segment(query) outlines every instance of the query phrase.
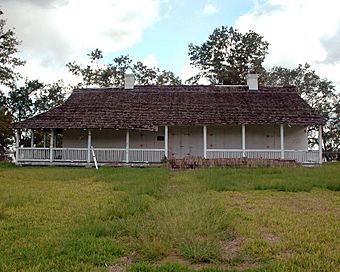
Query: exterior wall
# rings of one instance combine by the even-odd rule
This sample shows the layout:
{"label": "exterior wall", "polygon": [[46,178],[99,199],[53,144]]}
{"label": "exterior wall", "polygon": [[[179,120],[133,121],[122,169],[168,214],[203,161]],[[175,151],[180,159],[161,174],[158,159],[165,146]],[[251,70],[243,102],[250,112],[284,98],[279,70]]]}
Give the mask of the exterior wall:
{"label": "exterior wall", "polygon": [[158,132],[142,131],[130,131],[130,148],[134,148],[153,149],[164,149],[165,142],[164,141],[164,127],[160,128]]}
{"label": "exterior wall", "polygon": [[242,147],[242,135],[241,126],[208,126],[207,129],[207,148],[210,149],[241,149]]}
{"label": "exterior wall", "polygon": [[290,126],[292,127],[285,126],[285,139],[284,148],[287,150],[307,150],[308,148],[307,128],[302,126]]}
{"label": "exterior wall", "polygon": [[68,129],[63,131],[63,140],[62,147],[77,148],[87,148],[87,132],[86,130],[78,129]]}
{"label": "exterior wall", "polygon": [[246,125],[246,149],[280,149],[280,127],[279,125],[273,126],[275,125]]}
{"label": "exterior wall", "polygon": [[[169,155],[178,158],[182,158],[187,155],[203,156],[203,126],[189,127],[182,126],[180,127],[169,127]],[[280,149],[280,127],[277,125],[246,125],[246,149]],[[207,149],[242,149],[242,139],[241,126],[208,126],[207,131]],[[96,148],[125,148],[126,138],[126,131],[117,130],[104,129],[102,130],[92,130],[92,145]],[[164,149],[164,126],[158,132],[138,131],[130,131],[130,148],[153,149]],[[307,150],[308,146],[306,128],[302,126],[293,126],[291,127],[285,126],[285,137],[284,148],[287,150]],[[77,129],[68,129],[63,132],[63,147],[78,148],[87,148],[87,130]]]}
{"label": "exterior wall", "polygon": [[[104,129],[100,130],[96,129],[91,129],[92,137],[92,146],[95,148],[125,148],[126,142],[126,131],[120,130]],[[140,131],[129,131],[130,143],[130,148],[158,149],[164,149],[164,128],[161,128],[158,132]],[[87,144],[88,134],[87,130],[75,129],[69,129],[64,131],[63,136],[63,147],[77,148],[87,148]],[[158,136],[163,136],[163,138],[158,138]]]}
{"label": "exterior wall", "polygon": [[199,156],[203,156],[203,127],[201,126],[192,127],[188,126],[184,126],[180,127],[169,127],[169,157],[182,158],[188,155]]}
{"label": "exterior wall", "polygon": [[125,148],[126,140],[126,132],[124,131],[119,130],[105,129],[99,130],[95,129],[97,130],[91,130],[91,138],[92,146],[95,148]]}
{"label": "exterior wall", "polygon": [[[280,142],[280,125],[262,125],[264,126],[256,125],[247,125],[246,128],[246,149],[281,149]],[[306,130],[306,127],[300,126],[284,126],[284,150],[308,150],[308,142]]]}

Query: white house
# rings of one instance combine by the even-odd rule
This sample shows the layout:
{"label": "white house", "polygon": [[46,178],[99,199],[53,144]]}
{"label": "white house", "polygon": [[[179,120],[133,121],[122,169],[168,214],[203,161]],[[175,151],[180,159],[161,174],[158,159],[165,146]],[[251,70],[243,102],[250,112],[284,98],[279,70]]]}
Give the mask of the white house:
{"label": "white house", "polygon": [[[307,126],[319,126],[319,141],[321,142],[321,126],[324,122],[323,118],[310,107],[297,93],[294,86],[272,87],[258,87],[257,75],[249,75],[247,79],[248,85],[226,86],[220,85],[210,86],[190,85],[170,86],[134,86],[133,78],[128,76],[124,88],[76,89],[63,105],[13,125],[17,132],[16,140],[16,160],[18,164],[82,164],[87,165],[93,163],[92,149],[99,163],[125,162],[130,163],[144,162],[153,163],[161,162],[165,158],[182,158],[188,155],[200,156],[204,158],[237,158],[242,157],[272,159],[289,159],[301,162],[322,163],[321,150],[308,150],[307,133]],[[31,147],[20,146],[20,129],[32,129]],[[49,143],[38,147],[34,140],[33,131],[43,130]]]}

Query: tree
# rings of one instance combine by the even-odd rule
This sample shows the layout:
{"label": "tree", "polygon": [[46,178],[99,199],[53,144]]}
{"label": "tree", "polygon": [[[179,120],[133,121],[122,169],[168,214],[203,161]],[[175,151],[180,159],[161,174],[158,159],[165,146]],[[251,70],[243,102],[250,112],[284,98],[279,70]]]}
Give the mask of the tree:
{"label": "tree", "polygon": [[[16,55],[18,51],[18,46],[20,43],[15,36],[15,32],[11,29],[6,29],[6,20],[0,18],[0,85],[2,84],[8,86],[13,86],[13,83],[19,76],[17,72],[15,72],[16,67],[23,65],[25,62],[20,59]],[[0,9],[0,17],[3,13]]]}
{"label": "tree", "polygon": [[[340,146],[340,97],[336,92],[335,87],[332,82],[321,78],[315,72],[307,62],[305,65],[298,65],[298,67],[294,69],[290,69],[281,67],[275,67],[268,71],[265,77],[268,85],[295,85],[302,98],[313,108],[319,112],[322,117],[327,121],[323,129],[323,142],[324,144],[323,149],[327,152],[339,152]],[[316,132],[318,128],[312,127],[309,130],[309,144],[312,148],[318,141]]]}
{"label": "tree", "polygon": [[66,94],[64,85],[63,81],[59,81],[55,83],[51,84],[46,84],[42,83],[37,80],[26,80],[25,84],[20,87],[16,87],[10,90],[8,96],[8,105],[14,117],[15,121],[21,121],[30,117],[48,110],[52,108],[60,105],[64,102]]}
{"label": "tree", "polygon": [[208,79],[211,84],[222,84],[226,85],[233,84],[245,84],[245,77],[248,72],[261,74],[265,71],[262,64],[268,51],[269,43],[263,40],[263,37],[252,31],[243,34],[232,27],[227,27],[223,26],[220,28],[216,28],[208,38],[208,40],[199,46],[191,44],[189,44],[189,56],[192,65],[198,68],[200,72],[195,76],[189,79],[189,83],[197,83],[202,78]]}
{"label": "tree", "polygon": [[61,105],[64,103],[66,95],[65,91],[66,89],[62,80],[59,80],[58,82],[50,84],[44,85],[42,89],[40,89],[40,92],[36,92],[34,95],[33,110],[34,114],[38,114],[46,111],[50,109]]}
{"label": "tree", "polygon": [[93,86],[100,87],[116,87],[124,85],[124,78],[125,72],[129,69],[131,69],[135,76],[136,80],[136,84],[145,85],[156,85],[177,84],[181,84],[181,79],[172,72],[164,70],[162,71],[158,68],[149,68],[141,62],[136,62],[135,65],[128,55],[124,55],[114,58],[112,63],[106,64],[102,63],[103,55],[99,49],[96,49],[88,54],[90,61],[89,65],[83,66],[75,62],[71,62],[67,64],[69,71],[74,75],[80,76],[82,80],[77,87],[89,87]]}
{"label": "tree", "polygon": [[0,90],[0,155],[3,155],[7,149],[7,148],[12,142],[13,132],[11,128],[12,117],[7,107],[7,102],[5,97],[3,93]]}

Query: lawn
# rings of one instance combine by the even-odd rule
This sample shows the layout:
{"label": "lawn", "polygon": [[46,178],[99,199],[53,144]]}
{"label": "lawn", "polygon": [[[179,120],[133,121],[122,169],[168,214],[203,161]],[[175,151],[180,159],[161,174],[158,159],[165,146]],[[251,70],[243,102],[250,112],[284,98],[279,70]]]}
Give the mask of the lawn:
{"label": "lawn", "polygon": [[171,171],[165,168],[111,168],[105,167],[98,169],[47,167],[17,167],[7,164],[0,164],[0,271],[170,271],[303,271],[340,271],[340,163],[330,163],[321,167],[309,168],[297,167],[285,168],[231,169],[204,169],[185,171]]}

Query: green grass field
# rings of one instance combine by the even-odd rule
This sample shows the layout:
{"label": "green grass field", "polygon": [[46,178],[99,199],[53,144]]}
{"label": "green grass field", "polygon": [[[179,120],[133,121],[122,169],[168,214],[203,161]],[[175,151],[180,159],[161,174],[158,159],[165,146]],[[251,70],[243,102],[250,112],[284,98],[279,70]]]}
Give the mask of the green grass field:
{"label": "green grass field", "polygon": [[0,164],[0,271],[169,271],[313,271],[340,271],[340,163],[330,163],[320,167],[308,168],[208,169],[175,172],[164,168],[104,168],[96,169],[49,167],[17,167],[7,164]]}

